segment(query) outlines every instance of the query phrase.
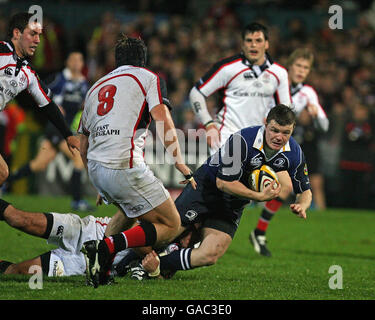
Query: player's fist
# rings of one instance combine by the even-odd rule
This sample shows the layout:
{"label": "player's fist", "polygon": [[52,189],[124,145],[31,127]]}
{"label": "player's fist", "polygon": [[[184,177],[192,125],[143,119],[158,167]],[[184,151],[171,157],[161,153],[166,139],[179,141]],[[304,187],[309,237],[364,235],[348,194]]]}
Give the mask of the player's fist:
{"label": "player's fist", "polygon": [[206,126],[206,132],[207,142],[210,148],[214,150],[215,150],[219,149],[221,137],[220,136],[220,132],[215,123],[211,123]]}

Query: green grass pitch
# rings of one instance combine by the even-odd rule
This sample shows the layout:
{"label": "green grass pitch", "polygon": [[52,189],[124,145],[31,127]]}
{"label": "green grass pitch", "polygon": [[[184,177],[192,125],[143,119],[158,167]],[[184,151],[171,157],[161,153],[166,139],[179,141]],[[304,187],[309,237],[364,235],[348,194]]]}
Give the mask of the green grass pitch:
{"label": "green grass pitch", "polygon": [[[229,249],[216,265],[178,273],[171,280],[153,280],[140,282],[127,278],[117,278],[114,285],[95,288],[85,286],[85,276],[55,278],[43,277],[43,289],[29,289],[29,276],[0,276],[0,300],[52,299],[57,300],[73,299],[88,300],[96,299],[127,300],[268,300],[282,300],[286,299],[299,300],[373,300],[375,296],[374,264],[375,260],[375,236],[374,231],[375,211],[345,210],[308,211],[308,220],[298,218],[285,207],[276,214],[269,227],[267,236],[269,248],[274,256],[270,258],[261,257],[254,252],[248,240],[248,234],[255,226],[261,210],[259,207],[250,207],[245,210],[239,229]],[[32,258],[52,248],[45,240],[27,235],[0,222],[0,259],[16,262]],[[70,212],[70,198],[64,197],[17,196],[8,195],[3,198],[13,203],[16,207],[30,211],[40,211]],[[335,264],[342,268],[342,289],[329,289],[329,279],[338,273],[329,273],[329,268]],[[100,216],[111,215],[117,210],[113,207],[102,206],[94,214]]]}

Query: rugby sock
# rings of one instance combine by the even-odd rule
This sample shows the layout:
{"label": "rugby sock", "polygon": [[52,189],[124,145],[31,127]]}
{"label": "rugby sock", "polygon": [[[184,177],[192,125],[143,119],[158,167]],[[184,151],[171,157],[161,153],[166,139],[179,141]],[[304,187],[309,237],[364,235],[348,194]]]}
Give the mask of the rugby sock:
{"label": "rugby sock", "polygon": [[0,274],[2,274],[6,271],[9,266],[13,264],[13,263],[8,261],[2,260],[0,260]]}
{"label": "rugby sock", "polygon": [[256,228],[254,232],[256,236],[263,235],[265,235],[267,229],[269,224],[275,213],[279,210],[283,203],[283,200],[278,197],[274,199],[269,201],[265,204],[265,205],[264,209],[263,209]]}
{"label": "rugby sock", "polygon": [[106,238],[100,242],[99,246],[99,250],[103,250],[110,255],[112,255],[120,251],[124,250],[128,248],[136,247],[151,246],[155,244],[157,237],[155,226],[151,223],[147,221],[142,221],[139,225],[132,228],[121,233]]}
{"label": "rugby sock", "polygon": [[4,221],[5,220],[4,216],[4,212],[9,205],[11,204],[6,201],[1,199],[0,200],[0,221]]}
{"label": "rugby sock", "polygon": [[27,164],[23,166],[14,172],[15,173],[10,174],[7,180],[7,182],[11,183],[12,182],[18,180],[31,174],[32,174],[31,168],[30,167],[30,163],[27,163]]}
{"label": "rugby sock", "polygon": [[81,187],[81,175],[82,171],[78,169],[74,169],[73,172],[71,179],[71,188],[72,196],[74,201],[78,201],[81,200],[81,194],[82,196]]}
{"label": "rugby sock", "polygon": [[185,270],[192,269],[191,262],[191,256],[192,248],[184,248],[180,250],[176,250],[167,255],[161,256],[159,256],[160,262],[160,269],[163,270],[174,271],[181,270]]}

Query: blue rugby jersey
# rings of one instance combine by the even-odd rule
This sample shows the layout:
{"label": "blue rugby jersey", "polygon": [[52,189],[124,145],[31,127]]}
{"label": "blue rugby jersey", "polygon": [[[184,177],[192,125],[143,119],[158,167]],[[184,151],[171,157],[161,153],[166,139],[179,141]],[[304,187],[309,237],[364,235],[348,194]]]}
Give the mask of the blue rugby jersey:
{"label": "blue rugby jersey", "polygon": [[209,175],[212,182],[216,184],[216,177],[226,181],[239,181],[249,187],[249,176],[253,170],[260,168],[264,164],[268,165],[276,172],[287,170],[293,185],[294,193],[298,194],[310,189],[310,185],[305,157],[298,143],[291,137],[287,144],[271,158],[267,159],[263,148],[264,139],[265,125],[245,128],[233,134],[221,148],[205,162],[202,166]]}

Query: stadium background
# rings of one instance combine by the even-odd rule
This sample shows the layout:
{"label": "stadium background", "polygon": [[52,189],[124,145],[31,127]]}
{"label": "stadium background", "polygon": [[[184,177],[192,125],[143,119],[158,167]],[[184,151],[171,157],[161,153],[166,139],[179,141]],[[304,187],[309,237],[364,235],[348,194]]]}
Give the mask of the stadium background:
{"label": "stadium background", "polygon": [[[238,53],[241,27],[248,22],[255,20],[262,22],[270,28],[270,55],[283,66],[288,55],[297,47],[310,47],[315,55],[314,69],[308,80],[318,93],[321,102],[330,120],[330,131],[320,139],[319,152],[322,162],[321,168],[326,181],[325,188],[328,206],[334,207],[375,208],[375,178],[374,174],[375,148],[374,140],[375,132],[374,112],[375,104],[375,58],[373,54],[375,42],[375,4],[371,1],[313,1],[296,5],[293,1],[251,1],[209,0],[177,1],[158,0],[126,1],[58,1],[46,1],[0,1],[0,39],[5,39],[7,20],[12,13],[27,10],[33,4],[39,4],[43,10],[44,36],[32,62],[45,82],[63,68],[65,57],[70,50],[79,50],[84,53],[86,61],[85,72],[91,84],[114,67],[113,47],[118,33],[122,32],[134,37],[142,37],[148,46],[149,54],[148,66],[167,81],[169,96],[174,108],[172,114],[177,127],[185,131],[191,128],[200,128],[188,104],[188,93],[193,84],[217,60]],[[36,151],[37,143],[43,134],[44,121],[39,121],[31,101],[18,99],[0,115],[2,152],[13,170],[32,158]],[[21,180],[12,186],[12,193],[64,194],[73,168],[63,156],[59,156],[49,167],[46,173],[39,174],[34,178]],[[343,7],[343,29],[330,30],[328,9],[333,3]],[[180,177],[176,175],[172,166],[158,166],[158,175],[169,188],[176,188]],[[210,109],[214,114],[216,102],[214,97],[209,100]],[[94,191],[87,181],[85,192],[93,196]]]}

